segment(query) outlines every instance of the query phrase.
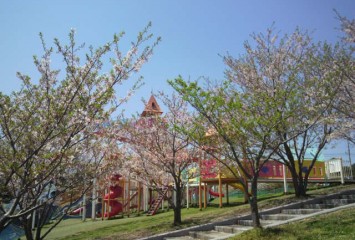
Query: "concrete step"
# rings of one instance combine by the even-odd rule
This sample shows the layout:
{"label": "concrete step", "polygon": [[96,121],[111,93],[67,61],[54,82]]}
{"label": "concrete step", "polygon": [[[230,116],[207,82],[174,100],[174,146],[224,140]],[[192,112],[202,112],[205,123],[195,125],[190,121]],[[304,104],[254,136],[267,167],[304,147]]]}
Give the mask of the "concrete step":
{"label": "concrete step", "polygon": [[220,232],[213,230],[211,231],[193,231],[189,232],[189,236],[195,239],[206,240],[220,240],[227,239],[234,236],[236,234],[230,233]]}
{"label": "concrete step", "polygon": [[163,239],[165,240],[196,240],[198,239],[188,236],[182,236],[180,237],[167,237]]}
{"label": "concrete step", "polygon": [[285,214],[291,214],[300,215],[309,214],[321,211],[321,209],[283,209],[281,212]]}
{"label": "concrete step", "polygon": [[355,201],[355,195],[340,195],[340,198],[343,199],[354,199]]}
{"label": "concrete step", "polygon": [[293,215],[283,214],[271,214],[269,215],[261,215],[261,219],[266,220],[271,220],[282,221],[291,219],[297,216]]}
{"label": "concrete step", "polygon": [[[328,199],[318,200],[318,203],[307,204],[303,204],[300,208],[288,209],[282,209],[281,213],[275,214],[261,214],[261,218],[260,222],[263,227],[270,225],[275,225],[283,223],[288,220],[293,218],[298,219],[304,218],[300,216],[314,213],[321,212],[322,210],[336,207],[348,204],[355,203],[355,194],[344,194]],[[190,231],[189,236],[175,237],[168,237],[163,239],[170,240],[194,240],[201,239],[199,240],[211,239],[218,240],[227,239],[248,230],[252,229],[253,224],[251,219],[244,219],[242,220],[237,220],[237,225],[219,226],[215,226],[215,230],[211,231]]]}
{"label": "concrete step", "polygon": [[[237,225],[247,226],[252,227],[253,225],[253,221],[251,220],[237,220]],[[276,221],[270,220],[262,220],[261,218],[260,222],[262,226],[266,226],[270,224],[272,224],[279,221],[274,220]]]}
{"label": "concrete step", "polygon": [[223,232],[228,233],[238,234],[251,229],[253,228],[250,226],[234,225],[229,225],[227,226],[215,226],[215,230],[219,232]]}
{"label": "concrete step", "polygon": [[355,203],[355,199],[328,199],[321,201],[325,204],[329,204],[342,205],[353,203]]}
{"label": "concrete step", "polygon": [[305,204],[300,208],[305,209],[327,209],[336,207],[336,205],[334,204],[321,204],[317,203],[319,204]]}

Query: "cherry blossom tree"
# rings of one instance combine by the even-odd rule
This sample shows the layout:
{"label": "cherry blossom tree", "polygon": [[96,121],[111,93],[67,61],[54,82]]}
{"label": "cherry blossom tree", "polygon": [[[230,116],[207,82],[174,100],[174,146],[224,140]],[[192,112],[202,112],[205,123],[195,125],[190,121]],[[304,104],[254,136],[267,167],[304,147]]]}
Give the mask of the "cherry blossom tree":
{"label": "cherry blossom tree", "polygon": [[[100,143],[95,132],[102,122],[107,121],[110,117],[128,98],[141,83],[141,78],[135,81],[130,79],[131,75],[139,71],[142,66],[149,58],[160,39],[153,40],[153,35],[149,32],[150,24],[140,33],[125,55],[119,48],[124,33],[114,35],[113,40],[96,49],[90,46],[87,55],[82,55],[85,45],[78,45],[75,41],[75,33],[73,29],[69,34],[69,44],[63,45],[58,39],[54,39],[54,47],[47,47],[42,34],[40,34],[44,53],[42,57],[34,57],[34,63],[39,73],[39,81],[34,81],[28,76],[18,72],[18,76],[22,82],[22,88],[8,95],[0,93],[0,154],[1,200],[8,203],[6,208],[1,207],[0,222],[0,232],[15,219],[30,219],[35,210],[39,209],[63,196],[78,185],[82,187],[82,183],[74,180],[79,176],[92,176],[102,158],[102,154],[96,158],[90,149],[99,148]],[[127,95],[119,99],[116,95],[116,91],[124,82],[129,80],[132,87]],[[56,59],[57,55],[63,61],[59,65],[65,64],[63,70],[54,69],[51,59]],[[112,67],[110,73],[103,73],[103,67],[105,62],[110,56]],[[57,191],[51,196],[46,193],[49,184],[55,185]],[[34,237],[41,240],[48,232],[43,234],[39,233]],[[34,235],[26,232],[26,237],[31,240]],[[91,157],[84,155],[91,152]]]}
{"label": "cherry blossom tree", "polygon": [[[64,160],[60,167],[57,171],[53,171],[54,177],[35,190],[37,190],[43,186],[42,195],[38,198],[39,206],[33,213],[31,218],[27,217],[30,215],[21,215],[19,219],[24,229],[25,233],[27,239],[43,239],[49,234],[51,230],[57,226],[63,218],[73,210],[70,206],[62,208],[63,204],[70,205],[78,199],[83,197],[90,189],[92,185],[92,180],[98,176],[102,171],[101,167],[102,163],[105,159],[110,154],[111,150],[104,141],[105,139],[98,138],[94,139],[93,137],[85,139],[84,144],[79,146],[74,150],[68,150],[68,158]],[[19,209],[24,209],[33,202],[28,202],[20,201],[19,205]],[[54,219],[53,223],[43,232],[43,227],[52,219]],[[33,227],[35,227],[35,231],[33,234]],[[27,198],[28,201],[32,198]],[[24,206],[22,204],[29,204]]]}
{"label": "cherry blossom tree", "polygon": [[199,152],[198,148],[192,145],[192,142],[189,137],[177,130],[183,126],[188,127],[190,120],[190,115],[187,108],[187,105],[182,99],[175,95],[169,96],[162,93],[155,96],[162,100],[167,109],[167,113],[162,116],[153,112],[126,122],[124,128],[126,131],[126,141],[131,149],[131,153],[125,161],[130,165],[130,171],[134,172],[138,178],[144,182],[150,187],[155,189],[162,194],[163,189],[167,187],[171,187],[174,193],[174,198],[168,199],[170,205],[174,211],[174,225],[178,225],[182,223],[181,214],[181,210],[183,202],[183,192],[184,186],[189,177],[187,173],[188,168],[193,162]]}
{"label": "cherry blossom tree", "polygon": [[[244,186],[244,190],[248,192],[248,181],[251,185],[250,194],[247,195],[250,206],[253,223],[254,227],[261,227],[258,206],[257,188],[259,173],[263,166],[270,158],[278,146],[277,139],[274,138],[272,134],[277,124],[278,119],[269,111],[274,103],[265,98],[261,103],[260,99],[251,94],[241,92],[237,85],[228,79],[219,83],[208,83],[203,85],[196,81],[185,81],[181,77],[169,82],[174,88],[196,111],[193,130],[198,129],[199,134],[192,133],[187,129],[183,130],[199,143],[200,147],[207,147],[206,151],[228,168],[240,182]],[[271,144],[275,144],[274,149],[270,149]],[[202,132],[208,135],[208,138],[203,136]]]}
{"label": "cherry blossom tree", "polygon": [[337,11],[336,14],[337,14],[339,21],[340,19],[341,27],[342,31],[345,33],[345,37],[343,37],[343,40],[346,42],[351,43],[355,43],[355,19],[349,19],[340,15]]}
{"label": "cherry blossom tree", "polygon": [[[343,53],[343,49],[338,46],[332,46],[326,43],[320,43],[314,44],[308,33],[297,29],[292,34],[279,38],[272,28],[267,30],[266,34],[252,34],[253,43],[244,42],[245,54],[235,58],[228,54],[223,59],[228,68],[226,72],[226,80],[216,84],[206,84],[202,87],[197,81],[191,82],[185,82],[181,77],[169,82],[192,106],[199,114],[199,118],[195,121],[197,125],[203,122],[208,122],[206,130],[211,127],[218,139],[219,149],[223,156],[220,161],[228,166],[227,159],[236,163],[240,172],[239,177],[243,177],[251,182],[251,193],[249,200],[255,227],[260,225],[257,207],[257,178],[264,162],[272,158],[286,165],[290,170],[295,190],[296,196],[305,196],[309,174],[321,151],[329,141],[334,128],[337,124],[337,112],[331,107],[344,81],[344,77],[337,66],[328,67],[332,60],[340,57]],[[304,162],[306,154],[310,149],[315,149],[311,162],[304,173]]]}
{"label": "cherry blossom tree", "polygon": [[339,123],[337,132],[335,132],[335,137],[348,140],[354,144],[355,142],[355,115],[353,110],[355,106],[355,83],[354,72],[355,66],[354,62],[355,40],[355,19],[350,20],[342,16],[336,12],[336,13],[341,24],[341,29],[345,35],[342,39],[342,44],[343,50],[342,54],[336,57],[331,56],[329,57],[333,60],[327,65],[329,69],[337,69],[339,74],[344,75],[344,81],[337,97],[337,101],[332,105],[340,114],[338,119]]}
{"label": "cherry blossom tree", "polygon": [[[339,47],[330,45],[326,43],[320,43],[314,44],[308,33],[297,29],[292,34],[279,38],[272,29],[268,29],[267,34],[256,34],[252,35],[256,47],[248,43],[245,43],[246,55],[236,58],[228,55],[223,59],[229,68],[227,72],[227,77],[234,82],[246,93],[260,98],[260,102],[267,101],[274,102],[269,110],[279,119],[273,135],[278,138],[281,144],[275,154],[275,158],[287,166],[291,173],[296,196],[306,196],[308,177],[321,152],[328,142],[336,124],[337,114],[331,107],[344,80],[343,76],[339,74],[339,68],[332,65],[332,69],[328,67],[332,60],[340,55],[343,50]],[[310,150],[314,150],[310,165],[305,167],[304,162],[307,154]]]}

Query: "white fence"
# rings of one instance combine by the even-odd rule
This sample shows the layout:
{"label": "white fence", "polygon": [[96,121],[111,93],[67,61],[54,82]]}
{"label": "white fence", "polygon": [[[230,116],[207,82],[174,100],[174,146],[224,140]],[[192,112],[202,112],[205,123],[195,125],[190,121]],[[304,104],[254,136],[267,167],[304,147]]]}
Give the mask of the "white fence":
{"label": "white fence", "polygon": [[332,158],[332,159],[325,161],[325,165],[326,177],[328,179],[338,179],[343,183],[347,180],[352,180],[353,178],[351,164],[349,160],[345,160],[341,158]]}

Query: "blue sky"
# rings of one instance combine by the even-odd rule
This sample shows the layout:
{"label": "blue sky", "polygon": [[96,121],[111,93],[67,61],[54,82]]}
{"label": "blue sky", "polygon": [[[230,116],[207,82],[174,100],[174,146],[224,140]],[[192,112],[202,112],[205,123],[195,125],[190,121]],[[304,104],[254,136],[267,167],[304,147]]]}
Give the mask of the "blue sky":
{"label": "blue sky", "polygon": [[[337,41],[341,35],[338,21],[333,10],[336,9],[340,14],[349,18],[355,18],[355,0],[258,0],[241,1],[237,0],[164,0],[125,0],[103,0],[99,1],[87,0],[30,0],[24,1],[14,0],[10,1],[0,0],[0,29],[1,33],[0,44],[0,91],[8,93],[19,88],[20,82],[16,77],[16,71],[28,74],[35,79],[36,73],[32,60],[32,56],[42,54],[38,33],[42,31],[48,45],[52,43],[55,36],[64,41],[71,28],[75,28],[77,32],[77,42],[84,42],[88,45],[98,46],[111,39],[114,32],[126,31],[125,43],[129,44],[150,20],[153,24],[152,31],[156,36],[161,36],[162,40],[150,61],[143,68],[140,74],[144,76],[145,84],[132,98],[126,106],[128,114],[143,110],[141,98],[149,98],[150,92],[159,90],[172,91],[166,83],[166,79],[172,79],[180,74],[185,78],[195,79],[201,76],[206,76],[212,79],[220,79],[224,77],[224,66],[220,55],[224,55],[228,52],[235,56],[243,54],[243,42],[250,39],[250,34],[254,32],[263,32],[274,23],[277,30],[282,34],[292,32],[298,25],[301,29],[310,30],[315,40]],[[340,150],[332,150],[331,158],[335,154],[345,152],[344,148]]]}

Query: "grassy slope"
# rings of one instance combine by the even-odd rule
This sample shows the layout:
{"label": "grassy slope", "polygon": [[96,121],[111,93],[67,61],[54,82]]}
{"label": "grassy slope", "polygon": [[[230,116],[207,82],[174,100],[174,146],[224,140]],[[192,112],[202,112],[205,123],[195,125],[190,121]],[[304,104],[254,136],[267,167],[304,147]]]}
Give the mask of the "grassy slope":
{"label": "grassy slope", "polygon": [[351,208],[336,212],[307,219],[299,222],[283,225],[279,227],[264,229],[252,230],[230,239],[241,240],[271,240],[269,239],[278,240],[326,240],[346,240],[355,239],[355,208]]}
{"label": "grassy slope", "polygon": [[[171,224],[173,219],[173,210],[148,217],[144,215],[137,217],[133,217],[104,221],[99,220],[95,221],[88,220],[84,223],[78,219],[69,219],[62,222],[48,235],[48,239],[130,239],[135,239],[141,237],[178,229],[200,224],[216,221],[235,216],[249,213],[249,206],[246,204],[238,204],[234,206],[227,206],[222,208],[214,207],[209,207],[200,212],[197,208],[183,209],[182,213],[183,219],[183,225],[177,228]],[[296,201],[292,195],[283,196],[277,195],[269,195],[260,200],[259,205],[260,209],[264,209]],[[334,192],[344,189],[354,188],[354,186],[339,186],[332,188],[327,188],[308,192],[313,196]],[[270,234],[267,232],[257,232],[254,234]],[[293,240],[298,238],[289,238]]]}

